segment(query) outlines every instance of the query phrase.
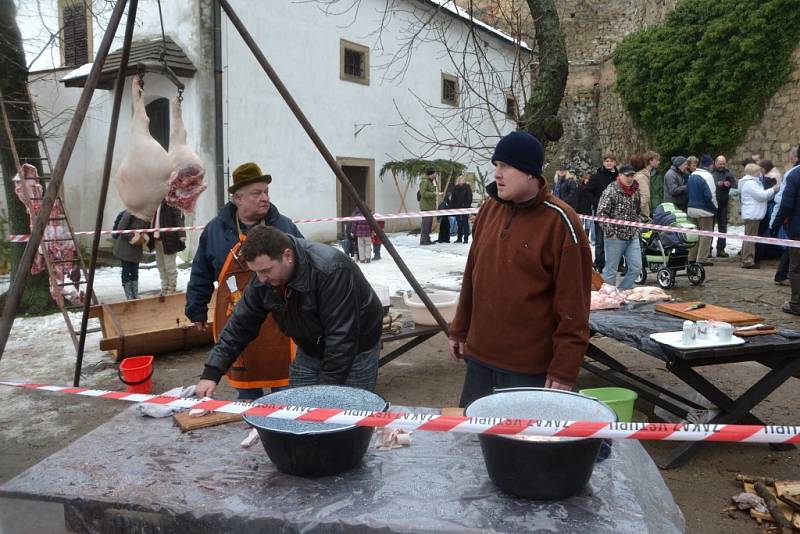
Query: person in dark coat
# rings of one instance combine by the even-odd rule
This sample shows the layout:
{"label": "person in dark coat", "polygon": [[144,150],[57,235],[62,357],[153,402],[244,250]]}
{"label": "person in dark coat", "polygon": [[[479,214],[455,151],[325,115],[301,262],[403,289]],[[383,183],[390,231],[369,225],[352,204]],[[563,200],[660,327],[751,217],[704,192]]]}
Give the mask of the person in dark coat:
{"label": "person in dark coat", "polygon": [[[139,265],[143,256],[143,245],[148,239],[147,234],[137,232],[132,234],[113,234],[113,255],[121,261],[122,270],[121,275],[122,286],[127,300],[138,299],[138,277]],[[117,215],[112,230],[129,230],[144,229],[148,228],[148,223],[134,216],[128,210],[123,210]]]}
{"label": "person in dark coat", "polygon": [[[784,226],[790,240],[800,240],[800,165],[797,165],[798,149],[795,145],[792,150],[792,161],[796,164],[784,176],[785,184],[782,191],[781,202],[777,209],[777,213],[771,225],[770,235],[776,237],[781,227]],[[789,302],[782,307],[783,312],[794,315],[800,315],[800,248],[794,247],[789,247],[789,280],[791,288],[791,296]]]}
{"label": "person in dark coat", "polygon": [[256,277],[246,288],[208,357],[196,391],[197,397],[212,396],[219,380],[230,368],[243,348],[255,338],[267,317],[272,316],[283,334],[293,339],[297,346],[296,356],[290,365],[290,387],[320,384],[335,384],[374,390],[377,378],[383,310],[380,300],[358,266],[339,250],[327,245],[293,237],[274,228],[259,226],[251,231],[241,250],[241,256]]}
{"label": "person in dark coat", "polygon": [[[260,180],[249,179],[238,182],[234,179],[234,184],[228,189],[232,199],[222,207],[218,215],[207,224],[200,237],[198,248],[195,254],[186,293],[186,316],[203,332],[207,327],[208,304],[214,290],[214,284],[230,251],[252,227],[264,225],[271,226],[296,237],[303,237],[296,225],[287,217],[281,214],[269,198],[268,186],[272,179],[270,175],[262,175]],[[256,174],[261,173],[260,168]]]}
{"label": "person in dark coat", "polygon": [[[727,233],[728,215],[728,209],[730,190],[737,187],[737,181],[731,172],[727,167],[727,160],[724,155],[719,155],[715,160],[711,173],[714,178],[716,185],[717,211],[715,215],[715,219],[717,230],[721,233]],[[720,258],[726,258],[730,255],[725,251],[726,243],[726,238],[717,238],[716,243],[716,255]]]}
{"label": "person in dark coat", "polygon": [[[458,177],[451,196],[451,208],[456,209],[463,209],[472,207],[473,197],[473,193],[470,186],[466,182],[464,175]],[[458,231],[456,243],[468,243],[470,235],[469,214],[456,215],[456,219]]]}
{"label": "person in dark coat", "polygon": [[[450,223],[449,216],[446,215],[438,217],[439,224],[438,243],[450,243]],[[438,210],[445,210],[450,209],[449,199],[446,197],[438,206]]]}
{"label": "person in dark coat", "polygon": [[[592,199],[592,211],[596,212],[600,197],[607,187],[616,180],[618,173],[616,157],[612,154],[608,153],[603,156],[603,162],[601,167],[591,177],[585,189],[590,195]],[[594,267],[598,272],[602,272],[605,266],[605,262],[603,230],[599,223],[595,223],[595,252]]]}
{"label": "person in dark coat", "polygon": [[[176,255],[185,249],[186,232],[183,230],[172,232],[164,232],[156,231],[150,234],[150,238],[147,244],[149,251],[155,251],[161,284],[161,296],[176,292],[178,275],[176,263]],[[183,212],[178,208],[169,205],[163,200],[154,216],[152,228],[184,227],[185,223]]]}

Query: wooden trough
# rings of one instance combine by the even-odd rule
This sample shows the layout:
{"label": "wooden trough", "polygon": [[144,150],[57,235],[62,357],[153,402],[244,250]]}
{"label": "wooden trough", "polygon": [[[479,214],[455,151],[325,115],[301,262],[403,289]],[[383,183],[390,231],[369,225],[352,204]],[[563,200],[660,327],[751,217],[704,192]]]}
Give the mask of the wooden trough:
{"label": "wooden trough", "polygon": [[214,297],[212,298],[207,331],[199,332],[184,314],[185,302],[185,293],[177,293],[162,297],[154,297],[96,305],[90,308],[90,316],[99,318],[103,336],[99,349],[109,351],[117,362],[129,356],[150,355],[184,350],[213,343],[212,329]]}

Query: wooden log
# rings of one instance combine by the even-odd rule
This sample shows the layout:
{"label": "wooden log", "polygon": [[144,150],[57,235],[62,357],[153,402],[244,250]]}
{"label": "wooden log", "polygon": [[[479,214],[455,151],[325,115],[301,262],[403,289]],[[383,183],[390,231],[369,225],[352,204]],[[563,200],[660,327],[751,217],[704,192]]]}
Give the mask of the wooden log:
{"label": "wooden log", "polygon": [[755,482],[754,487],[758,495],[763,498],[771,514],[773,519],[780,529],[781,534],[792,534],[794,529],[790,521],[785,516],[779,507],[779,505],[775,497],[762,482]]}

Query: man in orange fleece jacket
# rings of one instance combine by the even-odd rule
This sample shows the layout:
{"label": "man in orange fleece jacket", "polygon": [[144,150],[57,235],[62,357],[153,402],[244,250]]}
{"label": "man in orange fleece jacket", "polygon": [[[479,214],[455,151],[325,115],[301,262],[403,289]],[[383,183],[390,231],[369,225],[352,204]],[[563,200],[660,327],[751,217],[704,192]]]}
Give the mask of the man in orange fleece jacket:
{"label": "man in orange fleece jacket", "polygon": [[481,207],[473,232],[473,242],[467,261],[458,308],[450,329],[449,349],[453,360],[464,359],[468,366],[460,402],[462,408],[477,398],[490,394],[493,388],[530,386],[569,390],[575,382],[588,344],[592,262],[588,240],[577,215],[569,205],[552,195],[541,175],[544,153],[541,143],[529,133],[517,131],[500,139],[492,158],[496,181],[486,188],[490,198]]}

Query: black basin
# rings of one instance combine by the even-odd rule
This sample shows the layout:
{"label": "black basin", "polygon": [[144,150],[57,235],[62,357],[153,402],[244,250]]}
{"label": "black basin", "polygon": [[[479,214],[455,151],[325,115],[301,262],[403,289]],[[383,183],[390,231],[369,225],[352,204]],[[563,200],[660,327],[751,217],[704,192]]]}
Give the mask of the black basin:
{"label": "black basin", "polygon": [[[245,420],[258,430],[261,442],[268,456],[278,470],[287,474],[305,477],[318,477],[338,474],[353,468],[360,463],[369,445],[374,428],[318,423],[303,422],[245,415]],[[341,386],[318,385],[294,388],[272,393],[254,401],[259,404],[267,404],[374,411],[385,411],[389,405],[382,397],[365,390]]]}
{"label": "black basin", "polygon": [[[479,439],[488,474],[493,483],[503,491],[516,496],[534,500],[558,500],[577,495],[589,482],[603,439],[591,438],[562,438],[552,441],[529,441],[509,436],[480,434]],[[512,388],[498,391],[491,395],[476,400],[466,408],[465,415],[479,417],[503,417],[545,420],[598,421],[613,422],[617,420],[616,413],[606,405],[596,400],[576,393],[540,388]]]}

